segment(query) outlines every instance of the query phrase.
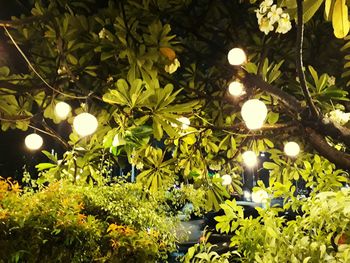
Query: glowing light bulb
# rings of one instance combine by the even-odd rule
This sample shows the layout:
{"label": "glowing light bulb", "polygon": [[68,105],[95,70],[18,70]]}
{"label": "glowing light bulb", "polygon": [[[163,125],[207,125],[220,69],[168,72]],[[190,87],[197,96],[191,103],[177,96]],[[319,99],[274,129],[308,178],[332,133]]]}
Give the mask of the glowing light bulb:
{"label": "glowing light bulb", "polygon": [[267,108],[265,104],[261,101],[257,99],[252,99],[247,101],[243,104],[243,105],[241,109],[241,114],[244,121],[247,127],[252,130],[261,128],[263,125],[267,115]]}
{"label": "glowing light bulb", "polygon": [[98,126],[98,122],[96,118],[96,117],[91,114],[87,113],[81,113],[74,118],[73,122],[73,126],[75,130],[78,134],[79,135],[83,137],[86,136],[93,134],[96,130]]}
{"label": "glowing light bulb", "polygon": [[247,200],[251,200],[251,192],[246,190],[243,192],[244,199],[245,198]]}
{"label": "glowing light bulb", "polygon": [[251,151],[247,151],[243,153],[242,156],[244,164],[248,167],[254,167],[257,163],[257,157],[255,153],[256,152]]}
{"label": "glowing light bulb", "polygon": [[221,177],[222,181],[222,185],[225,186],[230,185],[232,182],[232,177],[230,175],[226,174]]}
{"label": "glowing light bulb", "polygon": [[70,105],[65,102],[58,102],[55,107],[55,113],[61,120],[66,119],[70,112],[71,112],[71,108]]}
{"label": "glowing light bulb", "polygon": [[184,129],[188,129],[190,124],[190,120],[186,117],[181,117],[177,119],[178,121],[182,123],[182,124],[181,128]]}
{"label": "glowing light bulb", "polygon": [[264,190],[261,189],[261,190],[256,191],[251,194],[252,201],[256,203],[265,203],[267,201],[268,197],[268,193]]}
{"label": "glowing light bulb", "polygon": [[245,53],[242,49],[238,48],[234,48],[230,50],[228,54],[228,60],[231,65],[235,65],[236,66],[241,65],[246,62],[247,58]]}
{"label": "glowing light bulb", "polygon": [[229,83],[229,92],[232,96],[236,96],[237,97],[243,95],[245,93],[243,84],[237,81],[236,81]]}
{"label": "glowing light bulb", "polygon": [[34,133],[27,135],[25,139],[25,144],[28,149],[32,150],[36,150],[40,149],[43,144],[43,140],[41,136],[35,133]]}
{"label": "glowing light bulb", "polygon": [[295,157],[300,153],[300,149],[299,145],[295,142],[291,141],[292,142],[287,142],[284,147],[284,152],[285,152],[287,156],[294,157]]}

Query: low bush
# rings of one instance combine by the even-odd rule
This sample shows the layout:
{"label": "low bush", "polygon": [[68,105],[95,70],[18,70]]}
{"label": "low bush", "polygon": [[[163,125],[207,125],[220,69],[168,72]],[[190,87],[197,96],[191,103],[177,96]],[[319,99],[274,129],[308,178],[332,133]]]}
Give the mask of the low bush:
{"label": "low bush", "polygon": [[64,181],[58,181],[38,191],[26,191],[20,188],[18,184],[10,180],[0,179],[0,262],[154,262],[166,258],[168,253],[175,249],[175,237],[173,233],[175,219],[167,215],[165,207],[159,200],[147,194],[141,185],[122,182],[101,186],[77,185]]}

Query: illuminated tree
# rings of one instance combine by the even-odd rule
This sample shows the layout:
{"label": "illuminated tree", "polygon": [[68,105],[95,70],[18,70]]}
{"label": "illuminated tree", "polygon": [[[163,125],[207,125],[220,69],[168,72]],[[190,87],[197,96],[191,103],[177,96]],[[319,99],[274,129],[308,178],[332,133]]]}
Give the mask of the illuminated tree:
{"label": "illuminated tree", "polygon": [[[217,207],[227,193],[220,176],[228,174],[233,178],[231,191],[240,191],[239,176],[242,170],[242,153],[247,150],[270,152],[272,161],[264,165],[271,170],[270,183],[303,179],[313,187],[321,173],[328,174],[330,182],[337,182],[336,168],[350,169],[349,151],[350,141],[348,105],[348,43],[346,37],[349,31],[346,1],[303,1],[278,1],[231,1],[125,1],[57,0],[52,1],[33,1],[31,13],[9,21],[1,21],[4,33],[22,56],[28,68],[27,72],[14,72],[6,66],[0,69],[0,118],[3,131],[12,128],[43,131],[57,139],[66,150],[62,161],[46,152],[52,163],[38,164],[42,181],[67,177],[74,181],[87,181],[101,182],[111,165],[127,163],[134,164],[139,171],[137,179],[153,191],[170,186],[176,181],[193,183],[207,190],[208,208]],[[93,135],[81,138],[74,130],[68,139],[56,132],[56,125],[63,121],[54,111],[59,102],[67,102],[72,109],[67,120],[72,125],[74,116],[86,111],[98,118],[98,129]],[[266,123],[259,129],[249,130],[242,119],[240,111],[243,103],[252,98],[261,100],[268,108]],[[243,48],[248,60],[242,65],[230,65],[226,55],[234,47]],[[302,152],[293,162],[282,152],[286,141],[295,141],[302,145]],[[238,92],[228,92],[229,83],[236,80],[245,87]]]}

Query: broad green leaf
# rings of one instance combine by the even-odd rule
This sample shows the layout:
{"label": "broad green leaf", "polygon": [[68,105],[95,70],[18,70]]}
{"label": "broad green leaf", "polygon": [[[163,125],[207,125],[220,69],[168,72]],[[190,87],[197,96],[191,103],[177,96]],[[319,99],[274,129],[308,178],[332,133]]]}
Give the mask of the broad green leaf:
{"label": "broad green leaf", "polygon": [[264,162],[263,165],[264,168],[267,169],[272,170],[281,168],[280,167],[280,166],[272,162]]}
{"label": "broad green leaf", "polygon": [[331,21],[332,18],[332,14],[334,6],[335,0],[325,0],[325,18],[327,21]]}
{"label": "broad green leaf", "polygon": [[303,22],[305,23],[309,21],[313,16],[319,8],[323,2],[325,0],[307,0],[303,2],[303,10],[304,8],[303,16]]}
{"label": "broad green leaf", "polygon": [[315,69],[310,65],[309,64],[308,68],[312,77],[313,77],[314,83],[317,83],[318,81],[318,75]]}
{"label": "broad green leaf", "polygon": [[37,168],[38,171],[41,171],[52,168],[57,166],[56,164],[48,163],[40,163],[34,167]]}
{"label": "broad green leaf", "polygon": [[3,66],[1,67],[0,68],[0,76],[5,77],[7,77],[10,73],[10,69],[8,67],[4,66]]}
{"label": "broad green leaf", "polygon": [[67,59],[71,64],[76,65],[77,65],[78,61],[76,57],[71,54],[68,54],[67,57]]}
{"label": "broad green leaf", "polygon": [[161,139],[163,136],[163,131],[160,121],[159,123],[159,119],[156,117],[154,117],[153,120],[153,125],[152,125],[154,137],[158,140],[162,140]]}
{"label": "broad green leaf", "polygon": [[343,38],[348,34],[349,30],[348,9],[347,5],[346,4],[346,0],[335,0],[332,17],[332,23],[334,31],[334,35],[338,38]]}
{"label": "broad green leaf", "polygon": [[269,124],[273,124],[277,123],[277,122],[279,118],[279,113],[275,112],[269,112],[268,115],[267,120]]}

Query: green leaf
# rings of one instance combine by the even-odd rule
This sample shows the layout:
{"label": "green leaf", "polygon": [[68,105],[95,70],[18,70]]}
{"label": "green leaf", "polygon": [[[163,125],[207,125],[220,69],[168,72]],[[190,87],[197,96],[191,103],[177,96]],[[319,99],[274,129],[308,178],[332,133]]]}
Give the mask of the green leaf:
{"label": "green leaf", "polygon": [[325,18],[327,21],[331,21],[332,17],[332,14],[334,6],[335,0],[325,0]]}
{"label": "green leaf", "polygon": [[310,73],[313,78],[315,85],[318,81],[318,75],[315,69],[310,65],[309,64],[308,68],[310,72]]}
{"label": "green leaf", "polygon": [[38,164],[34,167],[37,168],[38,171],[40,171],[52,168],[57,166],[56,164],[48,163],[42,163]]}
{"label": "green leaf", "polygon": [[77,65],[78,63],[78,61],[76,57],[71,54],[68,54],[67,57],[68,62],[69,62],[74,65]]}
{"label": "green leaf", "polygon": [[154,137],[158,140],[162,140],[161,139],[163,136],[163,130],[161,124],[158,119],[159,118],[154,117],[153,120],[153,125],[152,125]]}
{"label": "green leaf", "polygon": [[280,166],[272,162],[264,162],[263,165],[264,168],[267,169],[272,170],[281,168],[280,167]]}
{"label": "green leaf", "polygon": [[334,35],[338,38],[343,38],[348,34],[349,30],[348,9],[347,5],[346,4],[346,0],[335,0],[332,17],[332,23],[334,31]]}
{"label": "green leaf", "polygon": [[8,67],[4,66],[3,66],[1,67],[0,68],[0,76],[5,77],[7,77],[10,73],[10,69]]}
{"label": "green leaf", "polygon": [[277,122],[279,118],[279,113],[276,113],[271,111],[271,112],[268,113],[268,115],[267,120],[269,124],[273,124],[277,123]]}
{"label": "green leaf", "polygon": [[313,16],[319,8],[323,2],[325,0],[307,0],[303,2],[303,10],[304,8],[303,16],[303,22],[305,23],[309,21]]}

